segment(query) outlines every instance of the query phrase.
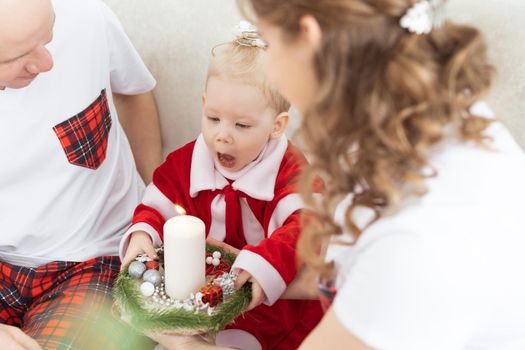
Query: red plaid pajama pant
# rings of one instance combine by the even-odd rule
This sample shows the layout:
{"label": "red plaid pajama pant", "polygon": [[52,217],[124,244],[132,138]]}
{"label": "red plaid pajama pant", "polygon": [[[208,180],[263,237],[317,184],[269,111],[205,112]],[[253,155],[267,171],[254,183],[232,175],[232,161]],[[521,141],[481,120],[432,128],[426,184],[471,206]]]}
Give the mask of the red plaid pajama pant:
{"label": "red plaid pajama pant", "polygon": [[38,342],[45,349],[95,349],[99,350],[120,349],[150,349],[154,346],[151,341],[135,333],[111,315],[112,295],[112,284],[119,271],[120,265],[119,257],[98,257],[84,262],[53,262],[34,268],[16,266],[0,261],[0,322],[19,327]]}

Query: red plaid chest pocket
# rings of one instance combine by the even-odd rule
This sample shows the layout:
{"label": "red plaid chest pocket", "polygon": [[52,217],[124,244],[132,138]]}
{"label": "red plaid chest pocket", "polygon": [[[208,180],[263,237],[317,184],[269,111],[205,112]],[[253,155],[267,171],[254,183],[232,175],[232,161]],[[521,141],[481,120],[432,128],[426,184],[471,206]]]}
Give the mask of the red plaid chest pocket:
{"label": "red plaid chest pocket", "polygon": [[54,126],[53,129],[57,136],[67,157],[68,161],[72,164],[92,169],[96,169],[102,164],[106,157],[108,137],[112,122],[107,100],[106,91],[102,90],[100,96],[84,110],[76,115]]}

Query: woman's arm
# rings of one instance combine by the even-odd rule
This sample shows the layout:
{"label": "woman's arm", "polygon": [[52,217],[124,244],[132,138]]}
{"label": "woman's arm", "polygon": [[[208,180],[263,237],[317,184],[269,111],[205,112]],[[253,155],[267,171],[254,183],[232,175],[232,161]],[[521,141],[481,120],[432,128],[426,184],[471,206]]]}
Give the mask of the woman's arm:
{"label": "woman's arm", "polygon": [[[321,349],[340,350],[373,350],[365,344],[346,329],[337,318],[333,310],[331,308],[315,329],[310,334],[300,346],[299,350],[316,350]],[[169,350],[230,350],[230,348],[216,346],[207,342],[203,338],[196,336],[178,336],[156,335],[150,335],[150,337],[161,344]]]}
{"label": "woman's arm", "polygon": [[316,280],[317,282],[317,273],[311,269],[303,265],[299,270],[295,278],[287,287],[284,293],[282,294],[281,299],[288,299],[311,300],[315,300],[319,298],[319,295]]}
{"label": "woman's arm", "polygon": [[337,318],[332,308],[331,308],[317,326],[302,343],[299,349],[302,350],[316,350],[321,349],[340,350],[373,350],[365,344],[346,329]]}

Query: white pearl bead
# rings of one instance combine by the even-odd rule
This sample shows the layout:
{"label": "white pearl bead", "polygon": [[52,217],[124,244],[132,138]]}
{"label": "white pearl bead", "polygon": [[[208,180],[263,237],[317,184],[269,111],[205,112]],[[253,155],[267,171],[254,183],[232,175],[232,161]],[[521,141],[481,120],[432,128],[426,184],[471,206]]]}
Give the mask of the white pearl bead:
{"label": "white pearl bead", "polygon": [[217,258],[213,258],[212,262],[213,266],[218,266],[220,264],[220,260]]}
{"label": "white pearl bead", "polygon": [[212,264],[212,262],[213,258],[210,256],[206,258],[206,264],[208,264],[208,265]]}
{"label": "white pearl bead", "polygon": [[214,251],[212,255],[214,259],[215,258],[220,259],[221,257],[221,253],[218,251]]}

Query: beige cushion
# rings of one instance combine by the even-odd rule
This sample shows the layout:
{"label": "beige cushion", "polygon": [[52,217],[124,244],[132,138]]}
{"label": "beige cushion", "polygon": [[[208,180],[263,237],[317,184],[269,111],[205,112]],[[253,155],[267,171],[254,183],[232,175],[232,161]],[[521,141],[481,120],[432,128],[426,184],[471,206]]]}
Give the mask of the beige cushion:
{"label": "beige cushion", "polygon": [[196,137],[200,133],[201,98],[211,49],[216,44],[230,40],[235,26],[240,19],[236,9],[235,1],[219,0],[105,0],[119,17],[127,33],[139,51],[145,62],[157,80],[155,94],[160,112],[164,154],[168,153]]}
{"label": "beige cushion", "polygon": [[[105,0],[118,15],[131,39],[136,46],[158,82],[155,92],[160,110],[165,154],[196,137],[200,129],[200,97],[202,93],[211,46],[231,39],[233,28],[240,19],[233,0]],[[499,72],[492,94],[489,99],[495,111],[505,122],[522,145],[525,145],[525,121],[522,116],[525,109],[525,38],[525,4],[522,0],[449,0],[450,18],[472,23],[481,28],[489,42],[491,56]]]}
{"label": "beige cushion", "polygon": [[525,66],[524,62],[525,58],[525,2],[521,0],[450,0],[449,13],[451,18],[460,22],[471,23],[481,29],[488,43],[490,57],[497,71],[497,75],[488,100],[496,114],[504,121],[520,144],[525,148]]}

